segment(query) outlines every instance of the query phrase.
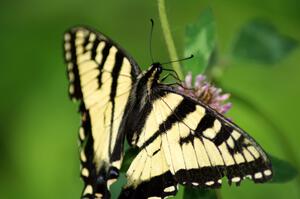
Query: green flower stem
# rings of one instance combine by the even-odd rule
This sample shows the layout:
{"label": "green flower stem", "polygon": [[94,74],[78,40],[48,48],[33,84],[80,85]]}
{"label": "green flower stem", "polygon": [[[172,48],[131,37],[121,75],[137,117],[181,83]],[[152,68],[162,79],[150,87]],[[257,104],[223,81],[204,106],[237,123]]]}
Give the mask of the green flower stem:
{"label": "green flower stem", "polygon": [[[157,0],[158,5],[158,9],[160,21],[163,33],[168,51],[169,55],[171,60],[178,60],[178,57],[175,46],[170,29],[168,20],[166,12],[165,4],[165,0]],[[183,73],[179,62],[173,62],[171,63],[173,68],[177,73],[180,79],[183,79]]]}
{"label": "green flower stem", "polygon": [[216,198],[218,199],[222,199],[221,190],[220,189],[216,189],[215,191],[216,195]]}

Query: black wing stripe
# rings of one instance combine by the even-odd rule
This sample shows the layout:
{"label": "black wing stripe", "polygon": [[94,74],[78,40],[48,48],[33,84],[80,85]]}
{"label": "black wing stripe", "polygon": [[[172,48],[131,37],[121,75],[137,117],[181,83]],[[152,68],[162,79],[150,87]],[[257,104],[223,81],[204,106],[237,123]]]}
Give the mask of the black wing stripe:
{"label": "black wing stripe", "polygon": [[[110,96],[110,100],[112,104],[111,115],[111,124],[110,131],[109,140],[111,140],[113,132],[115,113],[115,102],[116,92],[119,75],[123,61],[124,57],[124,55],[119,51],[118,50],[115,56],[115,63],[111,74],[112,80]],[[111,141],[109,144],[109,154],[112,154],[111,149]]]}
{"label": "black wing stripe", "polygon": [[[103,49],[102,52],[102,59],[100,64],[98,65],[99,71],[102,71],[105,63],[109,54],[109,52],[112,46],[110,43],[106,43],[106,44]],[[101,72],[98,77],[98,81],[99,87],[100,89],[103,83],[102,78],[103,72]]]}
{"label": "black wing stripe", "polygon": [[[189,108],[186,108],[188,103],[190,102],[184,99],[180,102],[180,103],[173,111],[171,115],[169,115],[165,121],[159,125],[159,130],[154,133],[152,137],[147,140],[140,148],[144,148],[146,147],[158,137],[158,136],[167,131],[175,124],[178,122],[180,122],[190,113],[194,111],[195,111],[195,104],[190,104]],[[160,100],[162,99],[157,99]]]}
{"label": "black wing stripe", "polygon": [[89,35],[85,37],[84,36],[84,41],[82,45],[85,49],[86,52],[88,50],[86,49],[88,44],[90,43],[90,36],[94,33],[89,33]]}
{"label": "black wing stripe", "polygon": [[93,46],[91,50],[91,59],[95,60],[97,53],[97,49],[100,42],[100,40],[98,39],[96,39],[93,44]]}
{"label": "black wing stripe", "polygon": [[232,132],[233,132],[233,128],[225,124],[224,123],[221,127],[220,132],[219,131],[213,141],[213,142],[218,146],[224,142],[230,137]]}
{"label": "black wing stripe", "polygon": [[[211,114],[207,113],[207,109],[206,112],[206,113],[199,123],[196,129],[195,128],[195,132],[202,132],[209,128],[211,128],[213,125],[215,120],[215,116],[214,118]],[[186,101],[188,101],[187,99]],[[188,106],[187,104],[186,106]]]}
{"label": "black wing stripe", "polygon": [[158,176],[156,176],[150,179],[150,181],[145,181],[138,185],[136,188],[130,187],[123,189],[120,195],[119,194],[119,199],[144,199],[152,197],[164,198],[170,196],[174,196],[177,192],[177,185],[170,171],[167,172],[162,174]]}

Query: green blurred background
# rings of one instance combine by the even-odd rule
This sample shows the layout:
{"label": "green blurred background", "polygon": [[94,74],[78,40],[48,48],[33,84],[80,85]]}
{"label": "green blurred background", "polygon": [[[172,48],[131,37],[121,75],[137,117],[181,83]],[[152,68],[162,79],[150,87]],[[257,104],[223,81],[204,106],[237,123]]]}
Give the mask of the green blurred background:
{"label": "green blurred background", "polygon": [[[169,59],[159,23],[156,1],[125,0],[121,1],[81,0],[54,0],[50,1],[26,0],[0,1],[0,53],[1,61],[0,86],[1,90],[0,117],[0,150],[1,154],[0,175],[0,198],[39,198],[46,199],[61,198],[68,199],[79,198],[83,186],[79,176],[79,164],[77,140],[77,130],[80,122],[76,104],[71,103],[67,94],[66,66],[63,61],[62,39],[64,31],[71,26],[82,24],[91,26],[108,35],[128,50],[144,69],[150,64],[149,43],[150,17],[156,21],[153,39],[153,53],[156,60],[165,61]],[[245,107],[243,103],[233,100],[234,106],[228,115],[245,129],[270,153],[290,162],[296,167],[300,160],[299,150],[300,132],[299,118],[300,78],[300,49],[297,48],[282,60],[271,67],[262,64],[250,63],[236,59],[231,60],[230,66],[219,80],[228,92],[235,92],[253,102],[273,122],[283,131],[279,136],[269,124],[250,108]],[[238,31],[247,21],[258,17],[269,21],[282,33],[300,41],[300,4],[298,0],[246,0],[182,1],[168,0],[167,5],[168,16],[178,52],[182,55],[184,43],[184,33],[186,25],[195,21],[205,8],[211,7],[216,21],[218,50],[221,55],[226,58]],[[246,199],[259,198],[299,198],[300,194],[299,178],[282,184],[270,183],[256,186],[253,182],[243,182],[241,187],[229,186],[225,183],[221,190],[222,198],[226,199],[242,198]]]}

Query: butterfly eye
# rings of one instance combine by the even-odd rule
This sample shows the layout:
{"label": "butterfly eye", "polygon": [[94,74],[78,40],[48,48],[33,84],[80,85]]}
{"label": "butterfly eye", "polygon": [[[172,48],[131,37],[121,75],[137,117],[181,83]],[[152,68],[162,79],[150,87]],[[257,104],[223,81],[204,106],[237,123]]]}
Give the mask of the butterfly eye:
{"label": "butterfly eye", "polygon": [[161,73],[163,69],[162,66],[163,65],[158,64],[157,67],[157,72],[160,73]]}
{"label": "butterfly eye", "polygon": [[163,69],[161,64],[157,62],[158,63],[153,63],[152,67],[151,65],[152,72],[156,73],[154,74],[158,74],[162,73]]}

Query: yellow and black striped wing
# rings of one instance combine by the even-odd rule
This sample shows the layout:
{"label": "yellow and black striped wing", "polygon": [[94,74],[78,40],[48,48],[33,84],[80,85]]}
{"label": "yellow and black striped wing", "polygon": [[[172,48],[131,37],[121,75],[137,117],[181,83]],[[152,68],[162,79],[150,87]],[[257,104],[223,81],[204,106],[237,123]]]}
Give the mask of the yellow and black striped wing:
{"label": "yellow and black striped wing", "polygon": [[126,107],[132,87],[140,71],[138,66],[134,60],[123,50],[118,45],[102,34],[83,27],[76,27],[65,33],[64,38],[65,59],[68,67],[67,71],[69,79],[69,94],[72,99],[80,102],[80,109],[82,121],[79,133],[79,137],[81,145],[80,160],[81,158],[81,175],[85,183],[85,186],[82,195],[83,198],[108,198],[110,195],[108,188],[118,177],[123,155],[123,148],[124,136],[122,130],[123,121],[126,116],[125,111]]}
{"label": "yellow and black striped wing", "polygon": [[169,87],[163,87],[158,90],[150,103],[151,105],[142,117],[146,117],[142,131],[137,133],[135,144],[139,147],[140,151],[138,155],[134,160],[127,173],[128,183],[122,192],[120,198],[147,198],[154,197],[163,198],[170,195],[175,195],[177,190],[177,184],[206,188],[219,188],[225,175],[228,179],[229,184],[234,183],[239,185],[242,180],[246,178],[251,179],[257,183],[261,183],[271,179],[272,175],[271,163],[262,149],[252,138],[237,126],[212,109],[208,106],[192,99],[173,90]]}

